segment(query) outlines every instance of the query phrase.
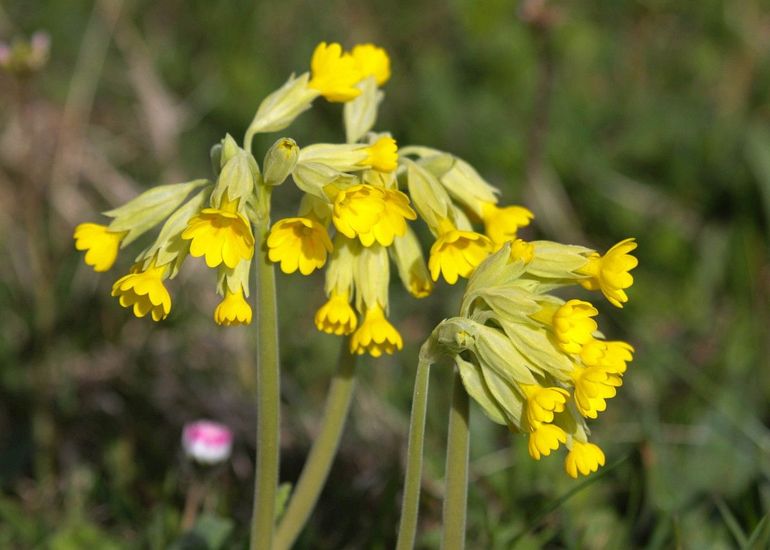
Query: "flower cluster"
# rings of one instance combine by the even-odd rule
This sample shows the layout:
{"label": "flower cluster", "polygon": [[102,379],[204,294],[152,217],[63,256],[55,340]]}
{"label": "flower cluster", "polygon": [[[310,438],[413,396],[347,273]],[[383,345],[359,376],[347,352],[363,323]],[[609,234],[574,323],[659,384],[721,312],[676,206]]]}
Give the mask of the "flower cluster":
{"label": "flower cluster", "polygon": [[602,450],[588,440],[587,419],[595,419],[607,406],[607,400],[615,396],[635,350],[629,343],[604,339],[595,319],[599,312],[591,303],[577,299],[564,300],[551,294],[554,289],[574,285],[601,291],[610,303],[619,307],[628,300],[625,290],[634,283],[630,272],[638,263],[630,253],[637,247],[633,238],[621,241],[603,255],[591,249],[546,241],[525,242],[518,239],[506,245],[479,266],[468,282],[459,316],[444,321],[436,327],[427,348],[452,357],[469,395],[475,399],[490,419],[528,437],[529,455],[537,461],[564,445],[568,448],[564,469],[572,478],[596,471],[606,461]]}
{"label": "flower cluster", "polygon": [[[81,224],[75,230],[76,247],[86,252],[85,261],[97,271],[107,271],[115,262],[118,251],[154,227],[163,224],[155,242],[139,254],[129,273],[116,281],[112,293],[139,318],[149,314],[156,322],[169,316],[172,301],[163,281],[174,278],[187,256],[200,257],[218,273],[218,292],[223,298],[213,315],[216,323],[228,326],[251,322],[248,276],[257,242],[254,227],[269,218],[271,191],[289,179],[304,193],[295,216],[275,221],[267,237],[265,254],[285,272],[309,275],[326,266],[325,289],[328,300],[315,314],[315,324],[321,332],[350,336],[351,353],[378,356],[403,348],[402,336],[389,321],[388,288],[392,261],[407,291],[417,299],[429,295],[439,277],[451,284],[468,277],[484,259],[517,236],[518,229],[529,224],[533,216],[525,207],[498,205],[498,191],[461,158],[422,146],[399,147],[387,132],[372,132],[384,94],[380,88],[390,79],[390,58],[384,50],[371,44],[358,45],[346,53],[339,44],[320,43],[311,57],[310,71],[291,78],[262,101],[248,129],[242,148],[228,135],[211,152],[217,174],[214,183],[204,180],[157,187],[105,215],[113,219],[109,225]],[[250,149],[254,134],[284,130],[319,97],[344,104],[343,115],[346,143],[320,143],[300,147],[290,137],[281,138],[269,149],[260,168]],[[409,223],[420,218],[435,238],[426,263],[420,242]],[[599,272],[598,260],[592,260],[584,269]],[[609,283],[597,275],[597,286]],[[483,230],[474,230],[473,221],[483,225]],[[623,301],[622,291],[614,298]]]}

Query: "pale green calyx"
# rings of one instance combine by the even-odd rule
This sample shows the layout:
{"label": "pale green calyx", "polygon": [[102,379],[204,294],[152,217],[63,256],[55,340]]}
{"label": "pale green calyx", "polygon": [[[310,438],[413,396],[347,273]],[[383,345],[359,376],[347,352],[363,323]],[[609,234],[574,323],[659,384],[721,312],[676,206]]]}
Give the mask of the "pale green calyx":
{"label": "pale green calyx", "polygon": [[351,143],[358,142],[364,135],[372,129],[376,121],[378,108],[379,104],[384,97],[384,93],[378,89],[377,83],[374,77],[368,77],[357,84],[357,88],[361,89],[361,94],[351,101],[345,103],[344,108],[344,120],[346,135],[346,142]]}
{"label": "pale green calyx", "polygon": [[285,84],[280,88],[266,97],[260,105],[247,131],[247,136],[259,133],[275,132],[285,129],[303,112],[310,108],[312,103],[320,94],[317,90],[308,87],[309,73],[305,72],[298,77],[291,75]]}
{"label": "pale green calyx", "polygon": [[259,168],[253,156],[238,146],[229,135],[222,142],[222,147],[220,160],[222,168],[211,196],[210,203],[213,208],[220,208],[227,209],[235,205],[238,211],[244,211],[247,201],[253,198],[256,186],[260,179]]}
{"label": "pale green calyx", "polygon": [[207,184],[209,180],[200,179],[185,183],[162,185],[146,191],[120,207],[104,212],[104,215],[114,219],[109,225],[109,230],[113,232],[127,232],[121,243],[121,247],[125,247],[144,233],[160,223],[166,218],[195,190]]}

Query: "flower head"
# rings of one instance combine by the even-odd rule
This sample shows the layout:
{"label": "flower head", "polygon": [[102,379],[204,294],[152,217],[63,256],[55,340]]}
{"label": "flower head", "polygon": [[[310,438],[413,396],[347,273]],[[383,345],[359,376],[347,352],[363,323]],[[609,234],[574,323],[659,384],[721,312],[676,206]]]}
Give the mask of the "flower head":
{"label": "flower head", "polygon": [[382,172],[392,172],[397,169],[398,155],[398,147],[395,139],[388,137],[381,137],[367,148],[368,156],[364,164],[371,165],[373,169]]}
{"label": "flower head", "polygon": [[330,102],[347,102],[360,95],[361,90],[355,87],[356,83],[361,80],[361,75],[352,56],[348,53],[344,53],[340,44],[322,42],[316,47],[311,60],[311,67],[312,77],[308,83],[309,87],[318,91]]}
{"label": "flower head", "polygon": [[361,355],[367,352],[374,357],[379,357],[384,353],[391,354],[403,348],[403,341],[397,330],[388,322],[382,309],[378,306],[373,306],[367,310],[363,321],[359,327],[351,336],[350,347],[351,353]]}
{"label": "flower head", "polygon": [[583,345],[593,339],[593,333],[599,328],[596,322],[592,317],[598,315],[598,310],[589,302],[573,299],[562,305],[555,313],[553,317],[553,330],[560,348],[567,353],[579,353]]}
{"label": "flower head", "polygon": [[390,246],[396,236],[405,235],[407,228],[405,219],[416,219],[416,214],[409,205],[409,198],[399,190],[386,189],[364,184],[359,184],[341,191],[335,196],[332,218],[335,227],[345,236],[352,239],[358,238],[364,246],[370,246],[376,242],[384,246]]}
{"label": "flower head", "polygon": [[214,268],[223,263],[229,268],[233,269],[242,260],[250,260],[253,256],[255,243],[250,224],[242,214],[223,209],[213,208],[206,208],[191,218],[181,236],[185,240],[190,240],[190,254],[195,257],[205,256],[207,267]]}
{"label": "flower head", "polygon": [[428,265],[432,279],[436,281],[441,274],[449,284],[455,284],[459,277],[469,277],[473,271],[492,251],[493,245],[488,237],[471,231],[464,231],[452,229],[440,235],[431,248]]}
{"label": "flower head", "polygon": [[121,243],[127,232],[111,232],[107,226],[91,223],[82,223],[77,226],[74,232],[75,246],[77,250],[86,251],[85,258],[85,263],[93,267],[95,272],[103,272],[109,270],[115,263]]}
{"label": "flower head", "polygon": [[171,298],[163,283],[163,279],[167,271],[167,266],[155,267],[153,262],[147,269],[142,270],[137,267],[130,273],[120,278],[112,286],[112,296],[117,297],[121,306],[132,309],[135,316],[140,318],[150,313],[153,320],[158,321],[167,317],[171,309]]}
{"label": "flower head", "polygon": [[600,466],[604,466],[605,462],[605,456],[602,450],[596,445],[588,442],[584,443],[579,441],[573,440],[571,448],[565,460],[565,470],[568,475],[573,478],[578,478],[578,473],[585,475],[597,471]]}
{"label": "flower head", "polygon": [[371,44],[361,44],[355,46],[351,52],[356,67],[362,79],[373,75],[378,86],[384,85],[389,79],[391,75],[390,68],[390,60],[388,54],[384,49]]}
{"label": "flower head", "polygon": [[629,301],[625,290],[633,285],[633,277],[629,272],[638,265],[638,260],[629,253],[638,247],[634,238],[628,238],[616,244],[603,256],[596,253],[589,256],[587,264],[578,271],[590,277],[581,281],[582,286],[589,290],[601,290],[609,302],[618,307],[623,307],[623,303]]}
{"label": "flower head", "polygon": [[252,319],[252,310],[245,298],[242,291],[236,292],[232,292],[226,289],[224,298],[218,305],[215,310],[214,315],[215,322],[220,325],[227,326],[247,325],[251,323]]}
{"label": "flower head", "polygon": [[345,293],[338,294],[333,292],[328,301],[316,312],[314,320],[318,330],[328,334],[343,335],[351,334],[356,329],[358,322],[355,312],[349,303],[348,295]]}
{"label": "flower head", "polygon": [[282,272],[289,274],[299,270],[301,274],[308,275],[325,264],[327,259],[327,255],[333,251],[332,243],[324,226],[320,223],[308,217],[295,217],[283,219],[274,224],[267,239],[268,255],[270,261],[279,262]]}
{"label": "flower head", "polygon": [[519,206],[508,206],[500,208],[493,203],[489,202],[483,204],[482,212],[487,236],[498,246],[515,239],[519,228],[529,225],[534,216],[532,212],[526,208]]}
{"label": "flower head", "polygon": [[206,420],[200,420],[184,425],[182,437],[182,443],[186,455],[199,463],[211,465],[223,462],[231,456],[233,436],[232,432],[226,425]]}

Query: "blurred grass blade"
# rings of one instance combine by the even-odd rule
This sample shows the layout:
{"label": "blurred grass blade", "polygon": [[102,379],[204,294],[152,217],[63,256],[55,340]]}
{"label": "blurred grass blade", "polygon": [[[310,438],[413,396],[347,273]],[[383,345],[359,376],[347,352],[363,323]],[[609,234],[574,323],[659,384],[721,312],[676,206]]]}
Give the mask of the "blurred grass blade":
{"label": "blurred grass blade", "polygon": [[760,193],[763,200],[764,213],[767,221],[770,222],[770,132],[763,126],[755,125],[749,129],[747,138],[746,155],[748,163],[756,178]]}
{"label": "blurred grass blade", "polygon": [[528,526],[515,536],[513,538],[510,543],[511,547],[525,535],[532,531],[544,518],[557,509],[568,500],[575,495],[601,479],[629,459],[632,453],[629,453],[624,456],[585,480],[562,495],[543,508],[535,517]]}
{"label": "blurred grass blade", "polygon": [[752,550],[766,548],[770,547],[770,514],[766,514],[759,522],[749,538],[746,542],[745,548]]}
{"label": "blurred grass blade", "polygon": [[722,498],[719,496],[714,496],[714,502],[725,524],[733,537],[741,548],[746,548],[748,540],[738,521]]}

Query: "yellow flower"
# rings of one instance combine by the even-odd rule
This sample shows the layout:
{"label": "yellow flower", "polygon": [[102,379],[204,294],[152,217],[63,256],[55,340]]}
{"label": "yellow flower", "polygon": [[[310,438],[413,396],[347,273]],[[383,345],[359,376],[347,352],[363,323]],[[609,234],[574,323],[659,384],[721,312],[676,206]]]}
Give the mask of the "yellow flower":
{"label": "yellow flower", "polygon": [[185,240],[190,240],[190,254],[195,257],[205,256],[207,267],[214,268],[223,263],[230,269],[234,269],[241,260],[249,260],[253,257],[255,241],[248,220],[241,214],[227,210],[214,208],[206,208],[191,218],[181,236]]}
{"label": "yellow flower", "polygon": [[82,223],[77,226],[74,232],[75,246],[77,250],[86,251],[85,258],[85,263],[93,267],[95,272],[103,272],[109,270],[115,263],[120,245],[127,232],[110,232],[107,226],[91,223]]}
{"label": "yellow flower", "polygon": [[588,259],[588,263],[577,272],[583,275],[589,275],[588,279],[580,281],[581,285],[588,290],[601,290],[609,302],[618,307],[622,308],[624,303],[629,300],[624,289],[629,288],[633,283],[633,277],[629,272],[638,265],[638,260],[629,253],[638,247],[634,238],[628,238],[614,245],[603,257],[594,252]]}
{"label": "yellow flower", "polygon": [[280,220],[272,227],[267,240],[268,254],[270,261],[279,262],[282,271],[287,274],[293,273],[299,269],[301,274],[308,275],[325,264],[327,259],[327,255],[333,251],[333,246],[325,227],[320,223],[310,218],[304,217],[294,217]]}
{"label": "yellow flower", "polygon": [[535,430],[530,433],[528,441],[528,450],[531,457],[536,460],[540,460],[541,456],[548,456],[553,451],[559,448],[559,444],[566,443],[567,436],[563,429],[553,424],[541,424]]}
{"label": "yellow flower", "polygon": [[403,348],[403,342],[399,333],[387,320],[381,307],[375,305],[367,310],[362,325],[351,335],[350,348],[351,353],[361,355],[367,352],[374,357],[379,357],[383,353],[391,354]]}
{"label": "yellow flower", "polygon": [[390,68],[390,60],[386,51],[372,44],[361,44],[354,47],[352,51],[352,56],[354,60],[356,67],[362,78],[374,76],[378,86],[384,85],[389,79],[391,75]]}
{"label": "yellow flower", "polygon": [[589,418],[596,418],[599,412],[606,410],[606,399],[616,396],[616,388],[622,385],[622,379],[620,375],[609,373],[601,367],[576,367],[572,374],[574,385],[574,400],[580,414]]}
{"label": "yellow flower", "polygon": [[482,205],[482,215],[484,222],[486,235],[497,245],[501,245],[516,238],[517,230],[522,227],[529,225],[530,221],[534,218],[534,214],[526,208],[519,206],[508,206],[501,208],[497,207],[494,203],[487,202]]}
{"label": "yellow flower", "polygon": [[468,278],[474,270],[492,251],[493,245],[488,237],[471,231],[463,231],[455,229],[450,229],[440,235],[431,248],[428,265],[432,278],[435,282],[441,273],[448,284],[455,284],[459,277]]}
{"label": "yellow flower", "polygon": [[589,473],[597,471],[600,466],[604,466],[605,462],[605,456],[602,450],[596,445],[588,442],[584,443],[573,440],[572,446],[565,460],[565,470],[567,474],[573,478],[577,478],[579,473],[587,476]]}
{"label": "yellow flower", "polygon": [[511,261],[521,261],[526,265],[534,259],[535,251],[534,245],[518,238],[511,241],[510,256]]}
{"label": "yellow flower", "polygon": [[343,335],[351,334],[357,328],[357,317],[349,302],[348,294],[332,292],[328,301],[316,312],[315,319],[315,324],[318,330],[328,334]]}
{"label": "yellow flower", "polygon": [[591,318],[598,315],[598,310],[589,302],[573,299],[562,305],[555,313],[552,320],[554,333],[556,337],[559,348],[568,353],[579,353],[584,345],[593,339],[593,334],[598,328],[597,323]]}
{"label": "yellow flower", "polygon": [[403,236],[407,231],[406,219],[416,219],[416,214],[409,205],[409,199],[405,194],[397,190],[386,189],[363,184],[359,184],[341,191],[335,196],[332,219],[337,229],[345,236],[352,239],[358,238],[364,246],[370,246],[375,242],[385,246],[390,246],[396,236]]}
{"label": "yellow flower", "polygon": [[252,319],[252,310],[245,298],[242,291],[234,293],[226,289],[224,298],[218,305],[215,310],[214,315],[215,322],[220,325],[227,326],[247,325],[251,323]]}
{"label": "yellow flower", "polygon": [[553,422],[554,414],[564,411],[566,403],[569,397],[569,392],[561,388],[555,387],[544,387],[537,385],[521,385],[527,397],[526,404],[526,415],[529,426],[534,429],[541,424],[545,424]]}
{"label": "yellow flower", "polygon": [[118,297],[121,306],[127,308],[133,308],[134,315],[140,318],[150,313],[154,321],[158,321],[167,317],[171,309],[171,297],[162,282],[167,270],[167,266],[155,267],[153,262],[146,270],[140,270],[136,265],[132,272],[120,278],[113,284],[111,296]]}
{"label": "yellow flower", "polygon": [[311,67],[312,77],[308,83],[309,87],[318,91],[330,102],[347,102],[360,95],[361,91],[354,85],[362,79],[352,55],[343,52],[339,43],[328,44],[324,41],[316,47],[311,60]]}
{"label": "yellow flower", "polygon": [[362,164],[370,165],[375,170],[382,172],[391,172],[397,169],[398,155],[398,148],[395,139],[388,137],[380,137],[377,141],[367,148],[368,157]]}
{"label": "yellow flower", "polygon": [[587,366],[595,366],[602,367],[606,372],[616,374],[623,374],[627,368],[627,363],[633,359],[634,348],[626,342],[620,341],[613,341],[593,340],[583,346],[580,354],[583,364]]}

